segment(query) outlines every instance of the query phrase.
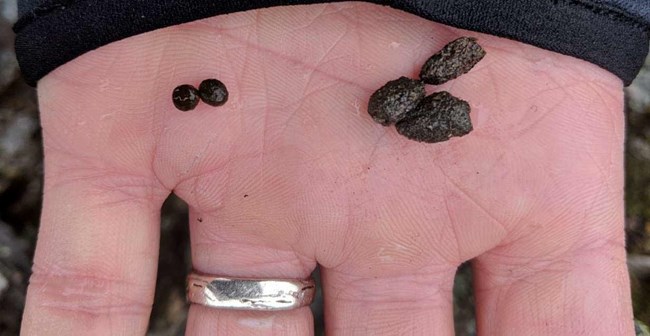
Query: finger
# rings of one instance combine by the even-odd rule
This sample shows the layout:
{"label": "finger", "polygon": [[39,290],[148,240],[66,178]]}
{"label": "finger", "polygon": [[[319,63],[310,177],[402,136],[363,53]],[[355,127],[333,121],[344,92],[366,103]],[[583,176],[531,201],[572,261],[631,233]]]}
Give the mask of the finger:
{"label": "finger", "polygon": [[234,335],[238,336],[253,335],[275,335],[279,336],[288,335],[313,335],[313,326],[312,315],[309,307],[305,307],[295,310],[290,311],[268,312],[237,311],[231,310],[221,310],[192,304],[187,324],[186,335]]}
{"label": "finger", "polygon": [[628,275],[625,262],[622,194],[615,200],[608,197],[597,199],[585,198],[564,203],[574,203],[556,223],[541,223],[537,226],[532,226],[525,236],[514,240],[480,257],[474,264],[477,307],[477,324],[480,335],[630,335],[633,329]]}
{"label": "finger", "polygon": [[22,326],[22,335],[142,335],[146,331],[153,297],[157,263],[159,232],[159,210],[167,192],[157,188],[150,178],[124,175],[106,170],[91,167],[48,149],[46,137],[44,201],[41,224]]}
{"label": "finger", "polygon": [[[528,162],[524,174],[512,169],[501,181],[505,184],[521,184],[522,180],[532,196],[520,196],[516,227],[498,247],[479,257],[474,266],[477,306],[477,320],[479,332],[485,335],[628,335],[633,333],[629,285],[625,262],[623,212],[623,132],[622,93],[620,85],[612,82],[611,86],[592,85],[593,82],[608,83],[609,79],[604,79],[595,71],[571,89],[562,90],[569,98],[557,102],[557,106],[550,112],[562,111],[562,117],[547,127],[542,127],[544,135],[532,130],[518,140],[520,144],[529,143],[528,137],[539,139],[546,138],[535,155],[545,164],[535,167]],[[540,189],[527,181],[544,181],[546,185]],[[528,158],[518,157],[519,162]],[[504,195],[505,202],[510,195]]]}
{"label": "finger", "polygon": [[[190,208],[190,231],[193,269],[199,273],[229,277],[276,278],[307,279],[316,266],[315,260],[301,255],[279,240],[272,244],[268,238],[274,234],[267,228],[249,229],[257,223],[235,223],[236,219],[230,218],[227,213],[209,214]],[[193,335],[309,335],[313,334],[313,319],[309,306],[288,311],[266,312],[234,311],[210,308],[192,304],[189,312],[186,335]],[[183,191],[183,185],[176,190],[180,197],[190,197],[188,203],[193,204],[191,196]]]}
{"label": "finger", "polygon": [[[383,272],[382,276],[352,272],[342,272],[329,269],[322,269],[326,328],[328,334],[335,335],[435,335],[439,336],[454,335],[452,289],[456,267],[448,265],[440,265],[429,269],[407,274],[399,273],[388,275]],[[373,269],[369,264],[368,269]]]}
{"label": "finger", "polygon": [[574,335],[582,333],[592,335],[630,335],[632,330],[628,278],[625,265],[625,252],[622,239],[615,239],[616,243],[610,241],[588,245],[565,254],[542,258],[532,258],[515,249],[501,249],[481,258],[476,264],[475,270],[476,276],[477,321],[479,333],[486,335]]}

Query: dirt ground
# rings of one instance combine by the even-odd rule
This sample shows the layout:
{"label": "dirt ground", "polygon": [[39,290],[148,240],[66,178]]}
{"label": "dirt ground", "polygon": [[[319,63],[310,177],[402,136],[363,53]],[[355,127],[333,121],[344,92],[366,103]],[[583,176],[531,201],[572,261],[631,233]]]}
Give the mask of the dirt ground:
{"label": "dirt ground", "polygon": [[[24,83],[20,77],[13,49],[13,34],[10,28],[17,15],[14,0],[0,0],[0,336],[18,335],[40,214],[42,179],[42,158],[41,139],[35,91]],[[628,132],[626,148],[626,228],[628,243],[628,253],[636,318],[650,325],[650,61],[633,85],[626,89],[627,103]],[[157,287],[149,335],[183,335],[187,310],[184,295],[185,273],[178,270],[189,270],[190,260],[186,205],[178,198],[170,197],[164,205],[161,226],[161,249]],[[475,335],[470,266],[465,264],[458,272],[455,289],[455,310],[457,336]],[[322,333],[322,312],[319,308],[321,298],[314,304],[317,324],[317,335]]]}

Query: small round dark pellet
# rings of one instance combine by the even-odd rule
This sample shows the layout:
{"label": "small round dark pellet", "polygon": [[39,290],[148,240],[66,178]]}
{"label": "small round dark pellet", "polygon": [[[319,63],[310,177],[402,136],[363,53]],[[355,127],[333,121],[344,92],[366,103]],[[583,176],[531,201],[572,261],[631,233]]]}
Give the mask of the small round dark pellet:
{"label": "small round dark pellet", "polygon": [[225,85],[220,81],[216,79],[206,79],[200,83],[199,88],[199,94],[202,101],[212,106],[219,106],[223,105],[227,102],[229,94],[227,89]]}
{"label": "small round dark pellet", "polygon": [[187,111],[191,110],[195,108],[199,102],[199,97],[197,89],[190,85],[185,84],[177,87],[173,90],[172,98],[174,104],[177,109],[183,111]]}

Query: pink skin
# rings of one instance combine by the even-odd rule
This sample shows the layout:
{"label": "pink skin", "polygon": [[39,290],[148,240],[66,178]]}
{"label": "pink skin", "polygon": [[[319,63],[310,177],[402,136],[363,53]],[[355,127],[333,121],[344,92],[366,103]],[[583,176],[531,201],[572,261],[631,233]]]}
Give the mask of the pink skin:
{"label": "pink skin", "polygon": [[[452,28],[384,7],[355,3],[265,9],[212,18],[131,37],[86,54],[52,72],[38,83],[45,145],[45,197],[40,234],[23,325],[23,335],[143,335],[146,329],[153,296],[159,237],[159,208],[172,190],[189,204],[194,269],[223,276],[306,277],[319,262],[323,269],[327,335],[453,335],[451,288],[456,267],[474,257],[479,335],[631,335],[633,328],[623,237],[623,144],[622,81],[593,64],[509,40]],[[373,122],[366,112],[368,96],[386,82],[404,75],[414,77],[428,56],[456,37],[477,36],[488,55],[473,71],[435,90],[446,90],[470,102],[475,130],[467,136],[434,145],[412,142]],[[214,310],[191,306],[187,335],[309,335],[313,324],[308,308],[283,313],[257,313]],[[171,89],[182,83],[197,85],[208,76],[224,81],[230,92],[230,102],[218,109],[202,103],[191,112],[180,112],[172,105]]]}

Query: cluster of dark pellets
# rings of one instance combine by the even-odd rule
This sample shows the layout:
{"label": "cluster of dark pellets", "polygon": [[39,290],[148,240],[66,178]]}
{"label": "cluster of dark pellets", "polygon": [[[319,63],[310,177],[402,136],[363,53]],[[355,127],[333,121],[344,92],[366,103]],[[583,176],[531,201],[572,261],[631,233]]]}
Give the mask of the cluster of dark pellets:
{"label": "cluster of dark pellets", "polygon": [[430,57],[424,65],[420,73],[420,81],[404,77],[388,82],[374,93],[370,98],[368,105],[368,111],[374,121],[385,126],[395,123],[398,133],[412,140],[429,143],[433,143],[445,141],[452,137],[464,136],[473,130],[470,117],[470,107],[467,102],[453,96],[447,92],[437,92],[425,97],[424,84],[441,84],[468,72],[485,56],[485,52],[478,44],[475,38],[467,37],[462,37],[448,44],[439,52]]}
{"label": "cluster of dark pellets", "polygon": [[182,111],[186,111],[193,110],[198,105],[199,99],[205,103],[212,106],[220,106],[226,103],[229,95],[226,86],[220,81],[216,79],[206,79],[200,83],[198,90],[191,85],[184,84],[177,87],[173,90],[172,97],[173,102],[176,108]]}

